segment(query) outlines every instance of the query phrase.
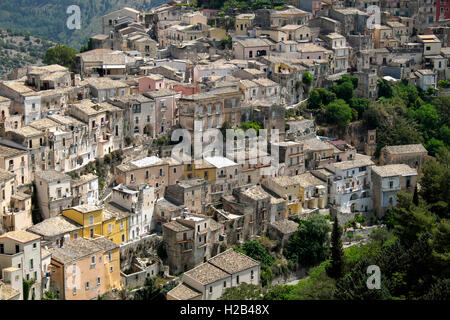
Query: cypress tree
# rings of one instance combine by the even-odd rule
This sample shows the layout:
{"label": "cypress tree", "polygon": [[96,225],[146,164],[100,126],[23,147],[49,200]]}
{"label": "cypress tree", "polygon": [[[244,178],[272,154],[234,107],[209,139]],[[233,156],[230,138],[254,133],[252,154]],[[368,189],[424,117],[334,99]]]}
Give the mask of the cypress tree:
{"label": "cypress tree", "polygon": [[419,205],[419,201],[418,192],[417,186],[416,184],[413,197],[413,201],[414,205],[418,206]]}
{"label": "cypress tree", "polygon": [[339,279],[343,274],[343,248],[341,239],[342,231],[338,223],[337,215],[334,220],[334,222],[331,237],[331,264],[327,271],[329,276],[335,279]]}

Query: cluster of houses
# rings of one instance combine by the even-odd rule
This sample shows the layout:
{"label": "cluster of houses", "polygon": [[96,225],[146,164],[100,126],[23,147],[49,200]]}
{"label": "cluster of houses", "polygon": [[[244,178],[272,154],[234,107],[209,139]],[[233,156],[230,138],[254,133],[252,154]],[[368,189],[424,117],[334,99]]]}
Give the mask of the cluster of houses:
{"label": "cluster of houses", "polygon": [[[167,294],[167,299],[217,299],[226,289],[242,282],[260,284],[260,263],[228,247],[265,235],[284,245],[298,226],[292,219],[305,219],[312,214],[336,215],[342,224],[358,215],[381,219],[396,202],[398,190],[413,193],[423,164],[429,155],[422,145],[385,146],[378,159],[373,158],[377,130],[364,132],[357,146],[336,138],[319,136],[313,119],[286,119],[286,110],[308,98],[308,89],[301,82],[306,70],[314,77],[311,87],[327,87],[348,72],[359,78],[356,97],[377,98],[377,78],[404,80],[425,90],[450,77],[447,19],[448,1],[436,8],[425,1],[332,1],[290,1],[280,9],[263,9],[231,16],[220,15],[216,9],[192,10],[191,6],[173,1],[147,12],[126,8],[105,15],[102,19],[102,33],[90,38],[91,50],[78,54],[74,71],[58,65],[36,66],[15,70],[0,86],[0,299],[42,299],[49,291],[64,299],[93,299],[110,291],[143,285],[146,277],[164,274],[183,275],[176,287]],[[161,137],[170,138],[174,129],[185,129],[192,136],[207,129],[237,128],[248,122],[258,123],[272,136],[279,132],[278,141],[269,140],[266,151],[253,152],[236,148],[243,156],[242,162],[227,153],[205,156],[198,162],[172,153],[173,145],[155,146],[152,142]],[[152,234],[160,237],[167,254],[166,259],[136,257],[126,271],[121,263],[126,245],[139,243]],[[122,163],[111,167],[112,183],[103,188],[96,172],[78,175],[89,164],[117,152],[126,153]],[[373,20],[368,8],[374,5],[379,7],[380,19]],[[31,281],[29,296],[25,297],[23,281]],[[145,153],[136,154],[135,148],[146,145]],[[275,153],[279,158],[275,166],[269,162]]]}

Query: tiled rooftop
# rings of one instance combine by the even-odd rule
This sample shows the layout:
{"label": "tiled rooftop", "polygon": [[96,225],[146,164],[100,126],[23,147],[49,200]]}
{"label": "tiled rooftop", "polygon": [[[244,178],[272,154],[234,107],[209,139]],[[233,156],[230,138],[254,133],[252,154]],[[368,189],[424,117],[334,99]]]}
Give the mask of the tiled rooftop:
{"label": "tiled rooftop", "polygon": [[213,265],[220,269],[225,271],[230,274],[239,273],[237,272],[243,271],[261,264],[257,261],[233,249],[229,249],[224,252],[219,254],[212,258],[208,260],[208,263]]}
{"label": "tiled rooftop", "polygon": [[41,222],[34,225],[28,228],[29,231],[42,236],[48,238],[68,233],[81,228],[81,225],[61,215],[60,215],[46,219]]}

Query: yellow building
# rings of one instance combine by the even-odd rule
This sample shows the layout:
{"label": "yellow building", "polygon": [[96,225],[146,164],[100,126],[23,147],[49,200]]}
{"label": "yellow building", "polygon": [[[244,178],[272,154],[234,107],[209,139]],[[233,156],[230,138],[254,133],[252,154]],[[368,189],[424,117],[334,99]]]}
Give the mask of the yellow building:
{"label": "yellow building", "polygon": [[210,181],[213,185],[216,181],[216,167],[204,160],[203,160],[201,164],[197,164],[193,160],[191,164],[187,163],[184,164],[184,179],[199,178],[204,179]]}
{"label": "yellow building", "polygon": [[286,200],[286,218],[298,215],[302,213],[302,193],[301,193],[299,181],[293,177],[285,176],[275,177],[267,179],[264,183],[266,187],[278,195]]}
{"label": "yellow building", "polygon": [[103,236],[117,244],[125,243],[128,239],[128,215],[124,212],[114,212],[102,209],[103,208],[92,205],[80,205],[62,211],[62,215],[75,222],[80,225],[79,236],[85,238],[95,238]]}

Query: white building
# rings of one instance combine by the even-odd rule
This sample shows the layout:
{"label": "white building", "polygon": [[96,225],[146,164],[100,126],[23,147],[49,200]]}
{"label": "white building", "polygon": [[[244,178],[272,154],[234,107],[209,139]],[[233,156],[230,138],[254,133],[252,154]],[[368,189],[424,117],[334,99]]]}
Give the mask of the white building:
{"label": "white building", "polygon": [[54,170],[48,170],[44,171],[39,171],[35,173],[35,183],[37,194],[39,207],[42,213],[42,217],[45,219],[56,216],[64,209],[70,208],[72,204],[71,181],[70,176]]}
{"label": "white building", "polygon": [[215,197],[218,195],[227,195],[231,194],[232,190],[239,186],[239,180],[241,172],[241,166],[237,163],[227,158],[218,156],[212,157],[205,157],[205,160],[216,168],[216,180],[215,184],[212,188],[212,196]]}
{"label": "white building", "polygon": [[119,207],[127,210],[130,214],[128,221],[128,232],[130,241],[137,240],[143,235],[150,232],[155,203],[156,202],[154,188],[144,184],[137,186],[123,186],[121,184],[113,188],[112,192],[111,201],[108,205],[109,210],[113,206]]}
{"label": "white building", "polygon": [[[0,236],[0,271],[4,278],[10,278],[4,275],[10,271],[14,273],[14,270],[20,269],[22,274],[22,278],[26,280],[35,279],[35,283],[31,288],[29,292],[29,301],[34,294],[36,300],[41,299],[42,293],[41,288],[42,278],[41,251],[40,236],[24,231],[12,231]],[[24,299],[22,290],[20,300]],[[13,270],[12,268],[18,268]]]}
{"label": "white building", "polygon": [[235,287],[242,283],[259,285],[260,281],[260,262],[257,261],[233,249],[229,249],[224,252],[217,255],[206,262],[188,271],[183,274],[182,283],[167,293],[167,300],[216,300],[221,297],[227,288]]}
{"label": "white building", "polygon": [[372,210],[371,185],[371,166],[374,165],[369,156],[357,154],[355,160],[333,163],[327,166],[335,175],[330,188],[330,203],[336,208],[339,213],[344,214],[353,213],[358,211],[365,212]]}

